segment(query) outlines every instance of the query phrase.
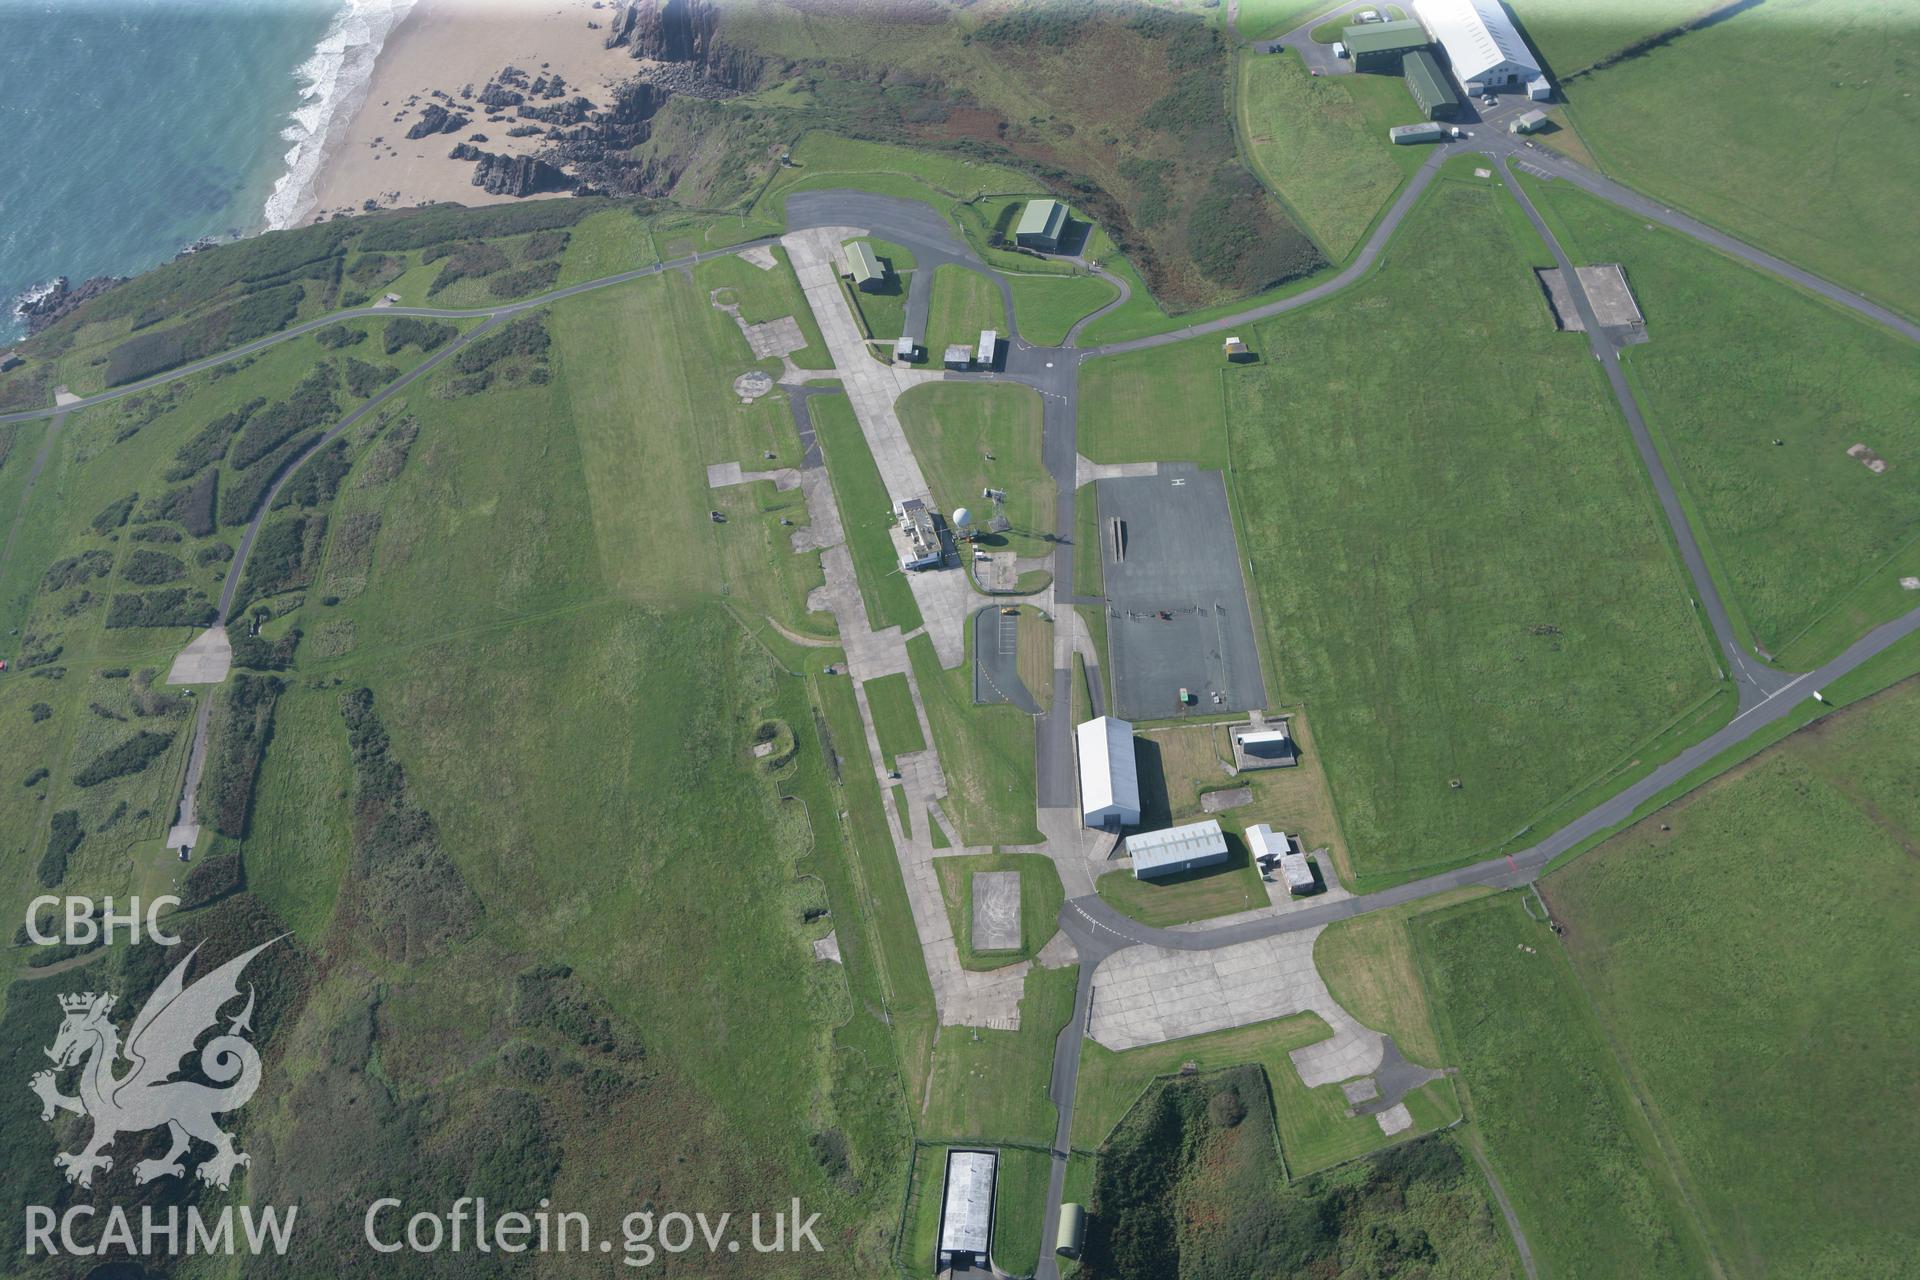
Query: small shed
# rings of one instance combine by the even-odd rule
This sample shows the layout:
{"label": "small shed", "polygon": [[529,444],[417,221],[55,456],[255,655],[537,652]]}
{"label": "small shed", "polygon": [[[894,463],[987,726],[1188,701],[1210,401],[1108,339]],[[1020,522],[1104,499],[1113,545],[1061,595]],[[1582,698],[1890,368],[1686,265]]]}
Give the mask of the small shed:
{"label": "small shed", "polygon": [[1332,50],[1333,56],[1337,59],[1346,59],[1348,55],[1347,47],[1343,42],[1335,41],[1332,46]]}
{"label": "small shed", "polygon": [[1132,858],[1134,875],[1139,880],[1173,875],[1225,862],[1230,854],[1226,839],[1218,821],[1210,819],[1202,822],[1134,835],[1126,840],[1127,854]]}
{"label": "small shed", "polygon": [[1067,207],[1059,201],[1048,199],[1030,200],[1024,208],[1015,230],[1015,242],[1021,246],[1052,252],[1056,250],[1067,220]]}
{"label": "small shed", "polygon": [[1407,145],[1439,141],[1446,136],[1446,130],[1435,122],[1391,127],[1389,131],[1390,140],[1397,145]]}
{"label": "small shed", "polygon": [[1419,49],[1407,54],[1403,62],[1403,73],[1410,93],[1428,120],[1452,120],[1458,112],[1460,101],[1451,86],[1449,79],[1428,49]]}
{"label": "small shed", "polygon": [[1548,117],[1544,112],[1536,109],[1526,112],[1512,121],[1509,126],[1510,133],[1518,134],[1530,134],[1536,132],[1548,122]]}
{"label": "small shed", "polygon": [[910,335],[903,334],[896,341],[894,347],[894,355],[896,359],[905,362],[912,362],[916,360],[918,355],[918,346],[916,340]]}
{"label": "small shed", "polygon": [[1304,852],[1299,851],[1297,842],[1283,832],[1274,831],[1268,824],[1257,824],[1247,829],[1247,840],[1262,871],[1277,872],[1293,897],[1313,893],[1318,886],[1315,874]]}
{"label": "small shed", "polygon": [[1228,362],[1241,362],[1249,359],[1252,353],[1247,344],[1239,336],[1228,336],[1223,343],[1223,350]]}
{"label": "small shed", "polygon": [[997,360],[998,334],[994,329],[981,330],[975,358],[978,365],[984,368],[993,368]]}
{"label": "small shed", "polygon": [[1552,86],[1547,77],[1543,74],[1529,81],[1527,87],[1529,98],[1536,101],[1550,101],[1553,92]]}
{"label": "small shed", "polygon": [[971,367],[972,351],[963,344],[951,344],[945,348],[943,360],[945,367],[952,370],[964,371]]}
{"label": "small shed", "polygon": [[1086,1221],[1085,1207],[1077,1203],[1062,1203],[1057,1227],[1055,1251],[1057,1255],[1077,1260],[1084,1244]]}
{"label": "small shed", "polygon": [[864,291],[875,291],[885,283],[886,269],[865,241],[852,241],[846,247],[846,256],[848,267],[848,275],[856,287]]}

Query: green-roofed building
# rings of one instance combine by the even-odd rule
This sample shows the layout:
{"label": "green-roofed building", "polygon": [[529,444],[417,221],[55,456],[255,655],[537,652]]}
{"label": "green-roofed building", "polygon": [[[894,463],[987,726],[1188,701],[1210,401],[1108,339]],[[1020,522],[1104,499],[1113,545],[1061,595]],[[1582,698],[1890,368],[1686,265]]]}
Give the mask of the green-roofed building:
{"label": "green-roofed building", "polygon": [[1429,46],[1430,40],[1425,29],[1418,20],[1403,19],[1346,27],[1342,38],[1356,71],[1386,74],[1399,74],[1405,54]]}
{"label": "green-roofed building", "polygon": [[1050,199],[1036,199],[1026,204],[1015,230],[1015,241],[1018,245],[1048,252],[1056,251],[1066,224],[1067,208],[1061,202]]}
{"label": "green-roofed building", "polygon": [[863,241],[854,241],[845,246],[849,277],[857,288],[864,291],[874,291],[881,288],[886,278],[885,268],[867,243]]}
{"label": "green-roofed building", "polygon": [[1403,60],[1403,72],[1409,91],[1428,120],[1454,120],[1461,103],[1452,88],[1448,77],[1429,50],[1422,49],[1409,52]]}

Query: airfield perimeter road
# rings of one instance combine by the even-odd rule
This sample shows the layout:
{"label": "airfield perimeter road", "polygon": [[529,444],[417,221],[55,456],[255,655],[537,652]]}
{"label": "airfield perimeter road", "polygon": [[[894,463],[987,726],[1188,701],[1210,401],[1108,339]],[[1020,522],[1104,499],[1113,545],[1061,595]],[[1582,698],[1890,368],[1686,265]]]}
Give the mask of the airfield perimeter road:
{"label": "airfield perimeter road", "polygon": [[[1366,275],[1448,157],[1474,150],[1486,155],[1551,248],[1584,316],[1590,340],[1625,414],[1719,644],[1740,684],[1740,710],[1727,725],[1525,851],[1332,903],[1202,931],[1159,929],[1139,924],[1093,895],[1078,896],[1062,907],[1060,924],[1079,950],[1081,968],[1072,1019],[1058,1037],[1050,1093],[1059,1114],[1042,1238],[1053,1239],[1063,1192],[1079,1055],[1091,1012],[1096,970],[1107,955],[1134,944],[1197,952],[1290,932],[1421,899],[1465,884],[1510,888],[1532,882],[1554,857],[1631,818],[1634,811],[1702,766],[1786,717],[1801,700],[1920,629],[1920,608],[1879,626],[1818,670],[1793,677],[1749,661],[1734,640],[1729,619],[1634,400],[1619,372],[1616,347],[1595,323],[1566,256],[1506,167],[1511,159],[1539,177],[1561,180],[1684,234],[1919,342],[1919,324],[1539,148],[1496,133],[1465,146],[1441,145],[1412,177],[1354,259],[1338,274],[1285,298],[1166,333],[1089,348],[1073,346],[1086,320],[1071,328],[1065,347],[1038,348],[1019,339],[1009,285],[925,203],[853,192],[796,192],[788,201],[789,225],[856,225],[913,249],[918,264],[913,301],[924,307],[927,266],[949,263],[982,272],[999,284],[1010,320],[1004,371],[967,377],[1021,382],[1043,395],[1043,456],[1059,492],[1055,528],[1064,535],[1054,557],[1055,598],[1064,606],[1074,601],[1073,546],[1064,538],[1075,526],[1077,374],[1086,359],[1153,348],[1271,318],[1332,296]],[[500,320],[575,295],[684,268],[773,240],[759,239],[593,280],[497,307],[461,311],[410,307],[359,308],[331,314],[141,382],[48,408],[0,415],[0,423],[56,418],[184,377],[346,319],[398,316],[485,320],[336,424],[314,447],[289,464],[253,516],[223,586],[220,609],[223,622],[257,531],[279,485],[318,449]],[[1054,713],[1036,718],[1036,772],[1042,807],[1073,803],[1069,671],[1055,667]],[[1035,1276],[1055,1280],[1058,1263],[1044,1247]]]}

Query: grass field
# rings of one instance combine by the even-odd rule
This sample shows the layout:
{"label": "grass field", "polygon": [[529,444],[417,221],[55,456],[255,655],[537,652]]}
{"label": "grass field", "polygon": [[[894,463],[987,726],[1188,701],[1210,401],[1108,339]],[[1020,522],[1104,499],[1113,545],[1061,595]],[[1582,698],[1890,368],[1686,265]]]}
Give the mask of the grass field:
{"label": "grass field", "polygon": [[809,402],[810,414],[825,458],[870,624],[877,630],[896,625],[909,632],[921,625],[919,609],[901,569],[889,532],[895,521],[887,491],[860,429],[851,404],[844,396],[814,396]]}
{"label": "grass field", "polygon": [[865,682],[863,686],[875,732],[888,768],[895,768],[898,755],[925,750],[926,743],[913,703],[907,676],[903,673],[894,673]]}
{"label": "grass field", "polygon": [[[1627,349],[1624,359],[1651,423],[1662,439],[1721,574],[1755,641],[1796,670],[1826,661],[1868,628],[1915,605],[1914,594],[1900,589],[1899,579],[1920,571],[1920,424],[1906,411],[1920,386],[1920,351],[1903,339],[1671,232],[1655,229],[1559,182],[1532,186],[1581,261],[1624,263],[1647,321],[1652,342]],[[1889,464],[1877,475],[1846,451],[1863,443]]]}
{"label": "grass field", "polygon": [[[1390,201],[1408,171],[1425,160],[1419,148],[1393,146],[1384,133],[1388,125],[1418,122],[1420,111],[1397,77],[1362,76],[1316,77],[1309,74],[1296,51],[1278,55],[1241,54],[1237,87],[1239,124],[1257,171],[1281,194],[1333,261],[1343,261],[1358,247],[1379,211]],[[1398,102],[1374,91],[1383,83],[1398,93]]]}
{"label": "grass field", "polygon": [[1335,1000],[1364,1025],[1392,1035],[1400,1051],[1411,1061],[1431,1067],[1445,1067],[1413,947],[1409,921],[1425,912],[1484,895],[1484,888],[1467,888],[1447,892],[1414,903],[1335,921],[1314,942],[1314,964]]}
{"label": "grass field", "polygon": [[796,320],[808,345],[790,356],[801,369],[831,369],[834,365],[818,329],[817,323],[795,276],[784,247],[774,246],[770,250],[779,265],[767,271],[737,256],[720,257],[694,267],[695,280],[712,294],[714,302],[738,306],[741,320],[753,325],[791,316]]}
{"label": "grass field", "polygon": [[1071,1015],[1078,968],[1046,969],[1035,965],[1027,975],[1018,1031],[953,1026],[943,1027],[933,1057],[932,1077],[917,1127],[922,1138],[959,1138],[1051,1144],[1056,1123],[1056,1109],[1048,1095],[1055,1040]]}
{"label": "grass field", "polygon": [[[1567,949],[1604,1027],[1642,1092],[1728,1275],[1813,1274],[1838,1266],[1857,1274],[1895,1274],[1914,1253],[1920,1210],[1920,1134],[1906,1096],[1920,1011],[1899,944],[1920,921],[1912,864],[1920,839],[1920,805],[1910,781],[1920,769],[1920,686],[1909,681],[1821,721],[1568,865],[1544,882],[1547,899],[1568,928]],[[1788,1195],[1798,1195],[1807,1214],[1790,1224],[1775,1209]],[[1818,849],[1817,873],[1807,875],[1809,851]]]}
{"label": "grass field", "polygon": [[[1461,861],[1513,835],[1589,779],[1616,766],[1715,687],[1715,667],[1631,444],[1579,339],[1554,332],[1527,266],[1540,249],[1509,217],[1504,192],[1442,178],[1407,222],[1377,276],[1339,298],[1259,327],[1263,363],[1227,376],[1234,492],[1271,662],[1269,698],[1312,706],[1322,757],[1361,884]],[[1365,349],[1370,358],[1357,364],[1334,354]]]}
{"label": "grass field", "polygon": [[929,361],[937,363],[948,344],[964,345],[970,352],[977,347],[981,331],[990,328],[999,331],[1004,342],[1008,327],[1004,300],[996,283],[985,274],[945,263],[935,270],[929,299],[928,330],[925,339]]}
{"label": "grass field", "polygon": [[1441,1053],[1458,1072],[1466,1107],[1545,1275],[1696,1276],[1707,1273],[1704,1249],[1644,1116],[1631,1095],[1554,933],[1529,918],[1517,893],[1417,916],[1411,926],[1441,1035]]}
{"label": "grass field", "polygon": [[[1911,233],[1911,211],[1920,196],[1920,152],[1898,142],[1920,125],[1914,66],[1920,35],[1905,0],[1801,0],[1789,7],[1756,6],[1601,71],[1560,83],[1581,137],[1609,175],[1812,271],[1913,315],[1920,295],[1920,243]],[[1617,37],[1589,38],[1592,7],[1555,2],[1521,6],[1521,14],[1553,60],[1578,60]],[[1764,85],[1791,85],[1784,99],[1758,92]],[[1789,111],[1794,126],[1779,128],[1776,109]],[[1884,128],[1860,129],[1859,120],[1883,121]],[[1675,5],[1680,20],[1699,12]]]}
{"label": "grass field", "polygon": [[1077,437],[1079,451],[1095,463],[1190,461],[1204,467],[1223,468],[1227,460],[1221,371],[1229,369],[1219,343],[1206,339],[1095,360],[1081,367]]}
{"label": "grass field", "polygon": [[1111,284],[1094,275],[1036,275],[1009,271],[1006,276],[1013,295],[1016,320],[1021,337],[1032,344],[1045,346],[1061,343],[1076,321],[1112,301],[1118,294]]}
{"label": "grass field", "polygon": [[[935,865],[963,968],[992,971],[1030,958],[1037,954],[1058,931],[1057,920],[1065,897],[1057,870],[1044,854],[994,854],[938,858]],[[975,873],[1014,871],[1020,875],[1021,945],[1017,950],[978,952],[972,947],[973,877]]]}
{"label": "grass field", "polygon": [[[929,484],[936,507],[949,512],[964,505],[976,512],[980,546],[990,549],[1008,548],[1021,555],[1044,555],[1051,550],[1054,528],[1056,487],[1042,460],[1042,402],[1036,390],[1011,384],[958,382],[927,384],[911,389],[895,403],[901,425]],[[991,507],[981,496],[987,487],[1006,492],[1005,512],[1012,529],[1004,535],[984,531]]]}
{"label": "grass field", "polygon": [[977,707],[972,702],[971,660],[949,671],[941,669],[930,638],[919,634],[908,641],[908,652],[949,789],[942,811],[959,827],[957,834],[964,845],[1033,844],[1043,839],[1035,827],[1034,734],[1032,717],[1007,704]]}

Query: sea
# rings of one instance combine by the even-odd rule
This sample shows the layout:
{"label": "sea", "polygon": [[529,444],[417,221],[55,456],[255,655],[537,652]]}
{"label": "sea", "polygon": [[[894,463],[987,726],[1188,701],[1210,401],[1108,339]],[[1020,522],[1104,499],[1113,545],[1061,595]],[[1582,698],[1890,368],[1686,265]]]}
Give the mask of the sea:
{"label": "sea", "polygon": [[0,344],[25,333],[16,306],[64,275],[76,285],[95,274],[133,275],[169,260],[193,243],[251,235],[301,220],[331,132],[344,129],[364,98],[381,44],[410,8],[411,0],[0,0],[0,137],[7,163],[0,185]]}

